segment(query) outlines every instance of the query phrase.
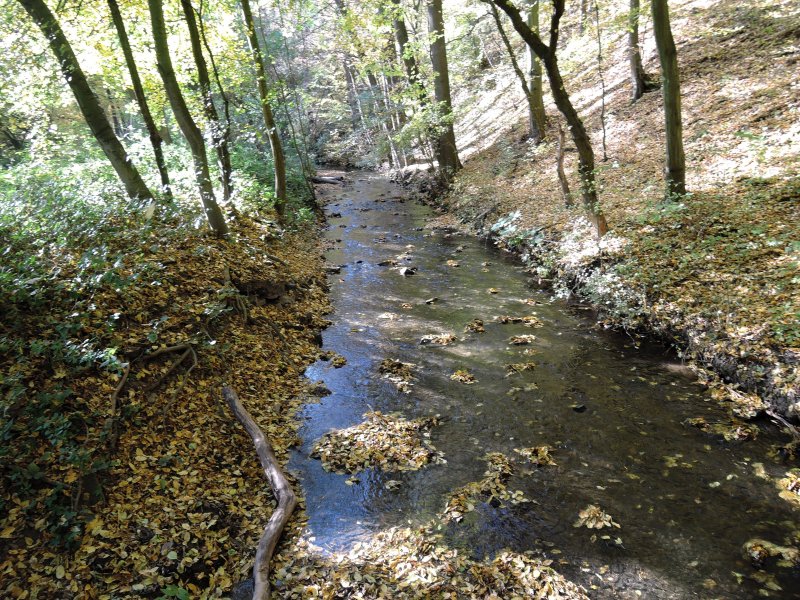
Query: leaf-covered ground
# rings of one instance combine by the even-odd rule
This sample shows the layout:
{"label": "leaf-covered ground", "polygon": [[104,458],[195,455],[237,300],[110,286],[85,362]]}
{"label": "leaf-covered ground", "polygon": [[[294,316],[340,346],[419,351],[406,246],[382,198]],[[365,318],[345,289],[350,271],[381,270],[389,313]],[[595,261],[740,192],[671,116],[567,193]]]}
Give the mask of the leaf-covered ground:
{"label": "leaf-covered ground", "polygon": [[15,598],[64,598],[159,597],[166,593],[203,597],[224,597],[249,572],[256,544],[274,502],[247,436],[221,401],[221,385],[232,385],[269,438],[281,461],[296,438],[293,412],[308,397],[302,370],[319,353],[315,340],[328,307],[321,258],[313,234],[287,234],[276,240],[270,225],[240,215],[232,220],[232,240],[223,242],[175,222],[144,226],[136,216],[100,228],[105,241],[95,277],[82,262],[87,252],[98,253],[95,239],[49,259],[45,304],[34,298],[3,298],[7,318],[2,321],[2,364],[4,397],[0,526],[0,596]]}
{"label": "leaf-covered ground", "polygon": [[[800,179],[800,126],[796,79],[800,14],[796,3],[717,1],[704,4],[682,1],[670,4],[681,70],[689,197],[679,203],[663,203],[664,130],[661,92],[648,93],[634,105],[630,102],[624,30],[609,12],[603,12],[607,160],[603,160],[599,80],[596,65],[597,44],[594,29],[581,36],[567,16],[561,60],[569,91],[591,133],[597,158],[601,202],[611,227],[611,233],[598,245],[579,209],[565,209],[555,169],[558,112],[549,104],[549,140],[537,147],[525,140],[524,102],[512,73],[502,65],[461,86],[455,104],[465,110],[458,135],[466,160],[447,204],[448,213],[436,223],[492,230],[501,246],[521,253],[537,279],[566,296],[575,295],[600,307],[605,323],[657,334],[677,343],[686,358],[707,372],[704,379],[739,412],[755,414],[764,410],[758,395],[778,412],[800,417]],[[659,68],[649,25],[643,26],[645,70],[657,75]],[[566,152],[566,168],[574,194],[578,190],[575,152]],[[474,94],[468,90],[484,89],[491,83],[496,94]]]}

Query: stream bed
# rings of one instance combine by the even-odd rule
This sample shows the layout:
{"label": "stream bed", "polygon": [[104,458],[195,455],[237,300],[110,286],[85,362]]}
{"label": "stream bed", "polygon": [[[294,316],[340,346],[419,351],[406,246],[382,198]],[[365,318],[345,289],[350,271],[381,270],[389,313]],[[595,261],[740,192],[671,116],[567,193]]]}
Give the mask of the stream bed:
{"label": "stream bed", "polygon": [[[515,470],[508,485],[530,501],[517,504],[480,502],[458,522],[441,522],[446,543],[476,557],[490,557],[499,550],[531,551],[554,560],[553,566],[596,598],[705,598],[800,597],[800,577],[796,570],[772,565],[760,572],[743,555],[742,546],[753,537],[784,545],[799,528],[796,509],[780,497],[774,483],[790,466],[767,457],[771,447],[788,441],[772,424],[759,423],[756,440],[730,443],[687,422],[700,416],[708,423],[731,422],[727,412],[709,397],[672,353],[657,345],[637,346],[628,336],[598,329],[587,315],[536,289],[518,262],[473,237],[423,229],[434,213],[427,207],[403,198],[403,189],[378,175],[354,172],[343,186],[326,186],[329,248],[326,255],[331,272],[332,324],[323,334],[323,348],[346,358],[344,367],[320,360],[306,371],[309,379],[322,381],[332,393],[302,410],[301,443],[288,466],[301,480],[313,543],[330,552],[344,551],[384,528],[425,523],[440,517],[451,492],[484,476],[488,451],[519,458],[514,449],[548,445],[556,465]],[[400,414],[407,419],[441,415],[441,423],[430,431],[430,441],[447,461],[414,471],[387,473],[370,468],[353,478],[325,471],[319,460],[311,457],[313,444],[326,432],[360,423],[369,411]],[[415,364],[413,385],[405,393],[377,372],[384,358]],[[573,526],[587,505],[599,506],[621,526],[597,530]],[[419,344],[424,335],[450,333],[458,339],[450,345]],[[535,317],[535,327],[495,320],[504,315]],[[456,370],[471,373],[477,381],[469,385],[450,379]],[[531,363],[536,367],[509,375],[506,365]],[[485,332],[464,332],[473,319],[483,320]],[[526,344],[512,345],[512,336],[535,336]],[[417,272],[402,274],[400,267],[413,267]]]}

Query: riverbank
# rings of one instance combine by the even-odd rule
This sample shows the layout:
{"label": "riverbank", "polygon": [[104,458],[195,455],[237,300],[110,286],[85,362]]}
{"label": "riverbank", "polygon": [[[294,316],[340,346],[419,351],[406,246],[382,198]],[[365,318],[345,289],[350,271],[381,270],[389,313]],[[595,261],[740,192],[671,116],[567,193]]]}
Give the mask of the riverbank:
{"label": "riverbank", "polygon": [[[557,111],[549,105],[548,141],[536,147],[525,139],[524,104],[512,75],[502,66],[482,74],[468,88],[495,90],[492,95],[470,96],[467,88],[455,102],[465,110],[456,122],[466,162],[442,205],[450,215],[439,222],[493,237],[500,246],[520,254],[536,281],[554,288],[556,294],[594,305],[603,324],[669,340],[711,386],[716,397],[730,402],[733,410],[749,416],[768,409],[795,419],[800,417],[800,242],[800,181],[796,176],[800,122],[790,74],[796,68],[797,52],[791,41],[800,29],[800,13],[788,3],[759,3],[744,9],[736,2],[721,1],[709,6],[680,1],[671,6],[681,68],[684,100],[684,128],[690,195],[680,203],[662,204],[663,121],[660,92],[653,92],[631,105],[628,95],[624,38],[614,37],[605,53],[605,132],[600,123],[600,83],[596,68],[577,68],[595,62],[596,43],[572,33],[562,53],[571,92],[590,131],[597,156],[600,199],[612,232],[598,244],[579,209],[566,209],[556,173]],[[573,194],[577,193],[575,154],[567,147],[565,166]],[[643,49],[647,71],[659,71],[650,38]],[[764,36],[751,36],[755,23],[764,23]]]}
{"label": "riverbank", "polygon": [[250,439],[222,401],[221,386],[232,385],[267,436],[282,464],[296,439],[295,411],[312,394],[302,372],[318,356],[318,336],[328,309],[325,276],[315,228],[312,223],[281,233],[270,220],[231,213],[231,239],[219,240],[181,220],[145,225],[135,213],[100,224],[95,237],[84,242],[91,248],[102,238],[107,260],[92,265],[104,277],[95,280],[79,262],[83,250],[78,244],[56,257],[44,304],[18,301],[12,306],[27,308],[4,319],[2,361],[5,390],[18,398],[4,416],[2,515],[0,523],[0,595],[11,598],[224,597],[237,581],[248,577],[257,543],[274,503]]}

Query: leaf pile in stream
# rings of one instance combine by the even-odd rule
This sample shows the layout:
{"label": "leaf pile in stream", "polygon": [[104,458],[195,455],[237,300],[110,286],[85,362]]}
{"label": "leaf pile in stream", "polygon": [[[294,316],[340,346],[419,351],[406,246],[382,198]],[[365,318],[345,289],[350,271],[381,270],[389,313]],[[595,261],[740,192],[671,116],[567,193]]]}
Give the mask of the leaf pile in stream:
{"label": "leaf pile in stream", "polygon": [[406,471],[417,470],[432,462],[444,461],[428,439],[430,429],[438,424],[438,417],[431,417],[408,420],[395,415],[386,415],[378,411],[363,414],[366,421],[345,429],[332,431],[323,435],[312,450],[312,457],[321,459],[324,469],[338,473],[357,473],[367,468],[375,467],[387,472]]}
{"label": "leaf pile in stream", "polygon": [[[308,394],[301,374],[318,352],[315,339],[327,307],[321,261],[315,235],[297,233],[275,241],[267,226],[239,214],[232,222],[231,240],[220,240],[177,224],[145,228],[134,221],[108,241],[108,253],[119,254],[114,277],[106,277],[91,293],[53,297],[46,319],[30,312],[20,326],[31,339],[53,340],[57,323],[71,324],[61,330],[83,364],[32,355],[20,371],[21,357],[14,353],[1,354],[3,372],[17,371],[25,394],[15,412],[5,414],[6,450],[1,469],[19,482],[0,491],[0,597],[41,598],[158,597],[166,586],[192,597],[222,597],[249,571],[258,540],[275,504],[248,437],[221,401],[222,384],[234,386],[283,462],[296,439],[294,413]],[[70,286],[78,286],[76,255],[63,255],[59,276]],[[182,353],[166,352],[149,361],[147,357],[163,349],[184,344],[193,349],[198,361],[177,362]],[[28,425],[40,414],[55,428],[43,432]],[[281,302],[269,298],[277,288],[283,293]],[[123,365],[128,365],[129,375],[122,386]],[[75,452],[63,460],[56,460],[65,451]],[[115,415],[116,428],[105,426]],[[117,415],[112,414],[116,389]]]}
{"label": "leaf pile in stream", "polygon": [[477,561],[441,543],[441,537],[430,524],[418,529],[394,528],[379,533],[368,541],[357,543],[350,552],[323,557],[322,551],[303,539],[282,549],[275,559],[276,594],[282,598],[303,599],[309,598],[410,599],[432,598],[455,600],[474,598],[489,600],[511,599],[583,600],[588,598],[582,588],[566,580],[549,566],[552,562],[529,554],[501,551],[493,560]]}
{"label": "leaf pile in stream", "polygon": [[530,502],[521,491],[509,491],[506,484],[514,471],[510,459],[504,454],[497,452],[490,452],[484,457],[488,464],[488,468],[481,480],[469,483],[453,492],[449,497],[442,515],[443,520],[459,522],[463,519],[465,514],[474,510],[476,502],[484,502],[494,505],[501,505],[505,501],[515,504]]}
{"label": "leaf pile in stream", "polygon": [[410,363],[405,363],[395,359],[384,359],[379,365],[378,369],[384,378],[393,383],[398,390],[408,394],[410,387],[412,385],[414,364]]}

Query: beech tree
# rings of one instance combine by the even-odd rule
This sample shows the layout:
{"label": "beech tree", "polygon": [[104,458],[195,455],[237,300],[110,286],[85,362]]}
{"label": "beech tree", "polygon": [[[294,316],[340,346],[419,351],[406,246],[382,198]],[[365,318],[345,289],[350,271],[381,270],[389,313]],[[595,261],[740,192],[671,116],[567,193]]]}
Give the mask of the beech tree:
{"label": "beech tree", "polygon": [[181,0],[182,9],[189,33],[192,53],[197,70],[197,77],[200,88],[205,115],[211,130],[212,143],[217,155],[221,178],[224,199],[228,201],[232,192],[232,170],[230,153],[226,134],[226,127],[222,125],[214,101],[208,68],[204,57],[199,28],[190,0]]}
{"label": "beech tree", "polygon": [[286,179],[286,165],[281,141],[274,119],[269,99],[265,62],[256,31],[249,0],[240,0],[246,35],[250,49],[255,70],[261,108],[273,158],[276,202],[276,210],[280,218],[284,217],[287,196]]}
{"label": "beech tree", "polygon": [[671,30],[667,0],[652,0],[651,4],[654,34],[662,70],[662,91],[664,106],[666,133],[666,165],[665,169],[666,189],[665,195],[669,202],[686,194],[685,177],[685,159],[682,136],[682,123],[679,70],[677,60],[677,51]]}
{"label": "beech tree", "polygon": [[[502,24],[498,9],[494,4],[488,3],[499,34],[508,54],[514,70],[522,88],[528,104],[529,136],[537,143],[543,141],[545,128],[545,116],[542,93],[541,80],[541,68],[535,55],[532,51],[529,74],[530,80],[526,76],[519,64],[514,50]],[[536,8],[531,7],[528,20],[529,26],[534,22],[534,31],[538,31],[538,0],[534,0],[533,4]],[[535,71],[538,66],[538,78]],[[535,12],[535,18],[531,17]]]}
{"label": "beech tree", "polygon": [[96,94],[91,88],[72,48],[56,18],[43,0],[17,0],[43,33],[77,102],[83,117],[95,138],[111,164],[130,197],[136,199],[152,199],[153,195],[129,158],[125,149],[116,134]]}
{"label": "beech tree", "polygon": [[584,125],[573,105],[565,88],[558,64],[556,52],[559,35],[559,24],[564,12],[565,0],[553,0],[553,12],[551,17],[549,43],[545,44],[523,19],[518,8],[508,0],[490,0],[508,15],[517,32],[542,61],[547,73],[554,102],[566,120],[574,143],[578,152],[581,191],[584,207],[589,213],[598,235],[602,236],[609,230],[597,196],[595,173],[595,158],[591,141]]}
{"label": "beech tree", "polygon": [[164,156],[162,145],[163,140],[156,125],[148,104],[137,66],[134,59],[129,39],[117,0],[107,0],[112,19],[123,54],[132,85],[135,97],[146,128],[148,133],[165,196],[170,199],[172,195],[169,176]]}
{"label": "beech tree", "polygon": [[640,0],[630,0],[628,16],[628,48],[632,89],[632,100],[635,101],[642,97],[645,92],[656,88],[653,83],[645,71],[642,62],[639,39]]}
{"label": "beech tree", "polygon": [[228,234],[228,227],[214,195],[205,145],[202,133],[192,117],[178,83],[172,62],[167,40],[167,34],[162,4],[162,0],[148,0],[158,69],[172,110],[179,127],[191,151],[194,164],[194,172],[205,213],[211,228],[219,237]]}
{"label": "beech tree", "polygon": [[450,91],[449,74],[444,33],[444,24],[442,6],[442,0],[428,0],[427,6],[428,22],[428,28],[431,36],[430,49],[431,58],[434,74],[434,94],[436,102],[439,108],[439,115],[443,122],[439,126],[439,132],[436,147],[436,157],[439,163],[440,171],[444,181],[449,182],[461,166],[458,155],[452,120],[452,104]]}

